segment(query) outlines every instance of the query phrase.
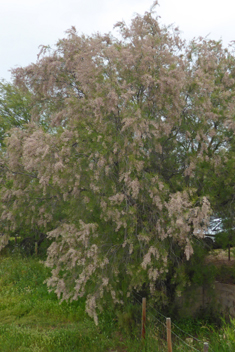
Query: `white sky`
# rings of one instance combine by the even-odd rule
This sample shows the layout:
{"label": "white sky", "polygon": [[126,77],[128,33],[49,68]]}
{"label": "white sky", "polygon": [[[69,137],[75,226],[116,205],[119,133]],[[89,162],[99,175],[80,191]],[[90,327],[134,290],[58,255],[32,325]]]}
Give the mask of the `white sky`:
{"label": "white sky", "polygon": [[[9,69],[19,66],[25,66],[36,61],[39,45],[52,45],[56,43],[58,39],[64,37],[64,32],[74,25],[80,33],[90,34],[98,31],[102,33],[112,31],[113,25],[118,21],[124,19],[127,23],[136,12],[142,14],[152,6],[154,0],[0,0],[0,77],[10,81],[10,74]],[[161,16],[160,23],[167,24],[174,23],[182,32],[182,36],[188,40],[194,37],[210,35],[208,36],[213,39],[222,39],[225,45],[228,45],[229,41],[235,40],[235,0],[159,0],[159,6],[156,8],[157,14]]]}

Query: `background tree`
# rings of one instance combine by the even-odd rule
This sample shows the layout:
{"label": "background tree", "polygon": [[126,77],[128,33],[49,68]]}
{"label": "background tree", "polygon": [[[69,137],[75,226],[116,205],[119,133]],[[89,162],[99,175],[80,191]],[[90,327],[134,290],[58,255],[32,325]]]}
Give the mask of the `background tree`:
{"label": "background tree", "polygon": [[29,122],[30,120],[30,99],[31,97],[29,92],[23,92],[14,85],[3,81],[0,84],[0,137],[1,149],[3,146],[3,141],[7,134],[10,129],[14,127],[20,127]]}

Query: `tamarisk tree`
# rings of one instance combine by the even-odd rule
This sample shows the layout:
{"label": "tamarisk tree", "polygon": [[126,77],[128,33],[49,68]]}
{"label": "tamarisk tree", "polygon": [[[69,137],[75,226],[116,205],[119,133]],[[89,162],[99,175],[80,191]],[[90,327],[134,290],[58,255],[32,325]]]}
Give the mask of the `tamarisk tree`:
{"label": "tamarisk tree", "polygon": [[36,63],[27,67],[13,70],[14,84],[22,92],[30,92],[31,120],[21,128],[12,128],[5,142],[7,146],[1,162],[5,171],[1,191],[1,206],[2,247],[6,242],[11,232],[23,225],[46,232],[52,243],[48,250],[47,265],[52,268],[51,275],[47,282],[49,288],[54,290],[61,299],[72,300],[85,296],[87,313],[97,321],[97,312],[102,309],[102,299],[109,297],[116,304],[120,304],[135,291],[144,289],[157,299],[164,294],[164,283],[170,266],[173,267],[173,281],[182,283],[183,264],[193,255],[193,240],[204,236],[211,211],[209,199],[208,172],[220,166],[234,130],[234,58],[229,52],[223,49],[221,43],[200,39],[187,45],[181,39],[177,29],[160,26],[155,14],[151,11],[135,17],[129,26],[122,22],[116,25],[120,40],[111,34],[87,36],[79,36],[74,28],[68,31],[66,38],[59,41],[54,52],[43,47]]}

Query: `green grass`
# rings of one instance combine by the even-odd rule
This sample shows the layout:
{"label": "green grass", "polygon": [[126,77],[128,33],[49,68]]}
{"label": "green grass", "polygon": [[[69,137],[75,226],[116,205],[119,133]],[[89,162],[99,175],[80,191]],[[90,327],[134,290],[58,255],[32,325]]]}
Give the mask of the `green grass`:
{"label": "green grass", "polygon": [[114,339],[109,339],[110,327],[102,332],[100,326],[95,326],[94,322],[85,314],[84,307],[84,300],[71,303],[64,302],[60,305],[54,293],[48,293],[46,286],[43,282],[49,274],[49,271],[41,264],[37,258],[28,258],[4,256],[0,258],[0,351],[69,351],[107,351],[112,349],[114,341],[116,345],[119,342]]}
{"label": "green grass", "polygon": [[[99,327],[86,315],[84,298],[77,302],[59,304],[56,294],[48,292],[44,280],[49,276],[49,271],[36,257],[26,258],[16,255],[0,255],[0,351],[9,352],[38,352],[68,352],[72,351],[135,352],[168,351],[165,337],[166,333],[164,326],[158,323],[154,316],[147,313],[147,333],[145,342],[140,340],[141,307],[136,306],[123,307],[123,311],[115,315],[113,311],[107,309],[99,318]],[[235,351],[235,320],[230,324],[224,324],[219,330],[208,320],[201,320],[186,319],[175,322],[185,333],[173,326],[173,350],[183,352],[193,350],[184,343],[189,343],[187,332],[201,340],[209,341],[213,352],[229,352]],[[203,352],[202,344],[194,340],[193,347]]]}

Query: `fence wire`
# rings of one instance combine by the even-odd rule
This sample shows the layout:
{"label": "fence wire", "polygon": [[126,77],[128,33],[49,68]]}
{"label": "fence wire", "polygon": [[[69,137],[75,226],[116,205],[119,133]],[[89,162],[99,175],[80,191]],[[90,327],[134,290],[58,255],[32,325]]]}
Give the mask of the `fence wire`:
{"label": "fence wire", "polygon": [[[162,334],[162,338],[164,336],[167,328],[166,323],[166,321],[167,317],[155,308],[151,304],[147,303],[147,311],[146,316],[147,314],[147,321],[149,316],[156,322],[160,324],[164,329]],[[185,331],[175,324],[176,323],[171,322],[172,326],[177,329],[186,336],[188,336],[195,341],[203,346],[205,341],[203,341],[193,336]],[[171,333],[186,346],[192,350],[194,351],[201,352],[200,350],[189,344],[178,335],[171,328]],[[137,293],[134,294],[140,298],[138,299],[137,297],[133,297],[136,303],[138,303],[141,307],[142,303],[142,296]],[[213,352],[212,348],[209,344],[209,351]],[[156,317],[160,316],[162,320],[164,317],[164,322]],[[154,333],[154,337],[158,338],[159,336]]]}

